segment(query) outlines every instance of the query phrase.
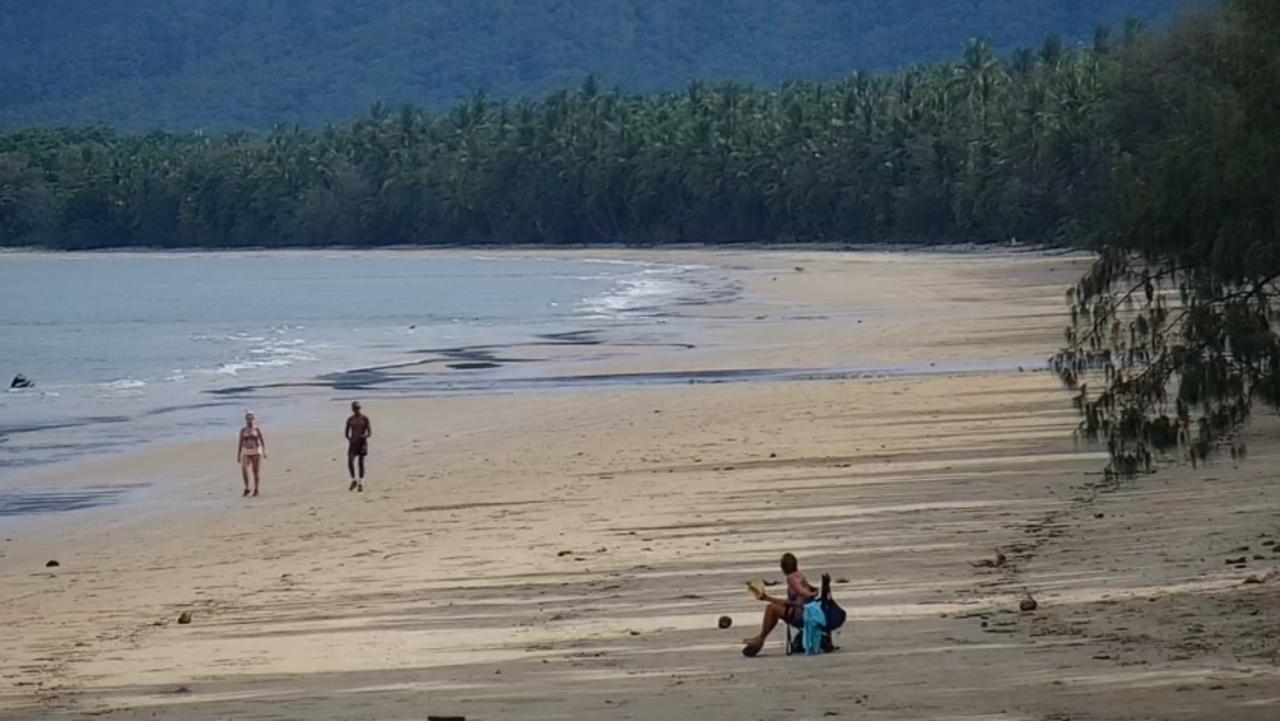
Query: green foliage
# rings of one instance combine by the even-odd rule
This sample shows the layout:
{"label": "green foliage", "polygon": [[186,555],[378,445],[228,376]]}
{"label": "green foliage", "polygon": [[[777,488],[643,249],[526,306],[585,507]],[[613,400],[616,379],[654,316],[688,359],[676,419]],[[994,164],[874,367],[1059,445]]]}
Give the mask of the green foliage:
{"label": "green foliage", "polygon": [[120,129],[269,129],[274,123],[316,125],[352,118],[377,101],[441,109],[482,90],[494,97],[533,96],[575,87],[591,72],[631,93],[679,89],[693,77],[773,85],[787,79],[832,80],[856,69],[879,71],[948,57],[969,37],[986,37],[1001,54],[1055,31],[1070,45],[1092,39],[1096,22],[1118,24],[1130,16],[1151,20],[1166,19],[1175,7],[1204,0],[900,0],[699,0],[543,0],[0,0],[0,126],[105,123]]}
{"label": "green foliage", "polygon": [[[1276,306],[1280,293],[1280,64],[1280,5],[1270,0],[1230,0],[1220,12],[1131,48],[1121,63],[1112,105],[1117,139],[1123,149],[1115,166],[1121,207],[1100,243],[1100,258],[1069,296],[1074,323],[1067,333],[1068,345],[1053,361],[1066,384],[1077,389],[1084,437],[1105,440],[1111,453],[1110,473],[1124,476],[1151,469],[1154,454],[1180,445],[1195,463],[1226,443],[1235,456],[1246,449],[1234,435],[1258,400],[1280,408],[1280,342],[1276,330]],[[1091,394],[1088,381],[1101,382],[1103,390]]]}
{"label": "green foliage", "polygon": [[427,243],[515,243],[946,240],[1050,240],[1074,237],[1105,202],[1111,148],[1105,137],[1106,89],[1117,69],[1109,56],[1082,49],[1003,61],[986,42],[970,41],[959,62],[915,67],[890,75],[855,74],[829,83],[788,83],[775,92],[737,84],[690,84],[684,92],[640,96],[605,89],[590,75],[576,92],[555,92],[538,101],[492,101],[480,93],[440,115],[408,106],[394,112],[381,102],[356,121],[315,131],[280,126],[261,138],[240,133],[119,135],[105,130],[22,130],[0,135],[0,245],[43,245],[55,247],[309,245]]}

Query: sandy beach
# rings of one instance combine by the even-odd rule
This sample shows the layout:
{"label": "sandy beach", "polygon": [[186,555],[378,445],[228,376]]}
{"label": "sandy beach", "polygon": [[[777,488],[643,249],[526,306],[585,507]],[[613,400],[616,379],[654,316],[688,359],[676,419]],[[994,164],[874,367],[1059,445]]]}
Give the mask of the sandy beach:
{"label": "sandy beach", "polygon": [[[681,382],[590,384],[533,392],[372,399],[364,405],[376,424],[366,493],[347,493],[341,430],[348,395],[318,394],[307,423],[271,427],[263,498],[241,500],[231,426],[224,442],[183,442],[21,480],[34,488],[147,483],[121,503],[81,512],[0,521],[0,719],[424,719],[431,715],[487,719],[963,719],[967,720],[1280,719],[1280,579],[1280,490],[1274,483],[1280,424],[1267,413],[1250,426],[1248,461],[1219,460],[1200,470],[1175,462],[1131,483],[1105,484],[1099,450],[1076,445],[1070,396],[1043,366],[1063,338],[1064,293],[1088,260],[1036,254],[770,252],[686,250],[660,256],[714,267],[741,291],[734,300],[690,308],[700,337],[696,347],[623,350],[565,371],[582,375],[683,374]],[[779,628],[756,660],[740,656],[740,641],[757,631],[762,608],[743,589],[751,579],[780,580],[777,557],[789,549],[813,577],[828,571],[850,619],[830,656],[786,657]],[[1037,610],[1018,611],[1029,595]]]}

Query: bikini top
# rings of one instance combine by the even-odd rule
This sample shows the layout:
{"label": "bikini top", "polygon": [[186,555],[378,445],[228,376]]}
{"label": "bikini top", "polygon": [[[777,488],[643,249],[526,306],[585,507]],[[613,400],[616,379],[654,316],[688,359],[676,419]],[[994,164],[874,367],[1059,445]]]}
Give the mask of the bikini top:
{"label": "bikini top", "polygon": [[261,438],[261,430],[256,427],[252,428],[242,428],[240,434],[240,441],[242,450],[252,452],[259,450]]}

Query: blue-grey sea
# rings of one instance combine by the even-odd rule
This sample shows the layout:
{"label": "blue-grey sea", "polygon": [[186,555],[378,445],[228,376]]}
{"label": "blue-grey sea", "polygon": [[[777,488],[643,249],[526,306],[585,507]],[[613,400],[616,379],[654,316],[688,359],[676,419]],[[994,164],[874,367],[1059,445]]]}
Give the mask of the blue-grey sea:
{"label": "blue-grey sea", "polygon": [[[511,348],[553,340],[590,347],[581,333],[654,322],[664,304],[698,295],[699,267],[613,260],[467,256],[404,252],[0,254],[0,463],[0,488],[8,475],[36,471],[51,463],[83,459],[236,425],[245,406],[287,417],[293,388],[372,389],[390,379],[380,368],[429,361],[443,391],[510,370]],[[21,373],[35,386],[8,391],[11,379]],[[278,393],[249,393],[246,389],[274,388]]]}

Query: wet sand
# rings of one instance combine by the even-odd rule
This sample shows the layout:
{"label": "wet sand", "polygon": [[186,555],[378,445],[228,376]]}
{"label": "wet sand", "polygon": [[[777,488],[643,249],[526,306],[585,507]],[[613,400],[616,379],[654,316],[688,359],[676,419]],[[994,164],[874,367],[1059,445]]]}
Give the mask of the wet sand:
{"label": "wet sand", "polygon": [[[697,347],[638,348],[544,375],[589,378],[536,391],[510,386],[447,397],[377,397],[366,404],[376,424],[367,492],[347,493],[340,430],[346,396],[339,392],[316,401],[316,422],[270,431],[264,498],[240,500],[232,442],[176,444],[31,482],[43,491],[137,483],[127,502],[0,527],[0,718],[421,719],[429,714],[522,719],[1274,719],[1280,716],[1280,634],[1277,593],[1280,490],[1271,484],[1280,425],[1267,416],[1250,428],[1250,460],[1193,470],[1177,463],[1129,484],[1106,485],[1097,450],[1075,447],[1070,397],[1039,366],[1061,339],[1063,291],[1083,261],[1051,257],[728,252],[687,251],[679,257],[717,265],[741,281],[739,301],[691,309],[700,327]],[[835,655],[784,657],[780,629],[757,660],[739,656],[739,640],[755,632],[761,609],[743,590],[748,579],[780,580],[775,560],[786,549],[811,573],[829,571],[850,618]],[[734,618],[731,630],[716,629],[721,614]],[[1018,612],[1028,594],[1039,608]]]}

